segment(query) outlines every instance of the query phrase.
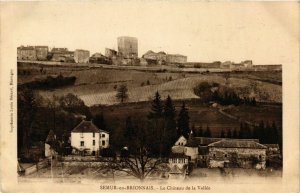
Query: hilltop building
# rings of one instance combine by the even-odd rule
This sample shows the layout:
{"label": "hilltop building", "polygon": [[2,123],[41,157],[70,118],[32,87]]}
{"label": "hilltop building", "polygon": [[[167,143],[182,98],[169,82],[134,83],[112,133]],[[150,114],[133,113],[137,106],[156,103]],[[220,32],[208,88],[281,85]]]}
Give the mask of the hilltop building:
{"label": "hilltop building", "polygon": [[90,52],[87,50],[76,49],[74,53],[74,59],[76,63],[89,63]]}
{"label": "hilltop building", "polygon": [[156,53],[151,50],[147,51],[142,57],[143,58],[150,64],[158,64],[160,65],[165,64],[166,60],[166,53],[161,51],[161,52]]}
{"label": "hilltop building", "polygon": [[112,49],[106,48],[105,49],[105,56],[111,59],[115,57],[117,57],[117,51]]}
{"label": "hilltop building", "polygon": [[35,46],[37,60],[39,60],[43,61],[47,60],[48,52],[48,46]]}
{"label": "hilltop building", "polygon": [[71,145],[73,149],[73,153],[77,154],[86,155],[99,155],[99,153],[100,149],[109,147],[109,133],[106,131],[100,129],[90,121],[85,121],[84,119],[80,124],[75,127],[71,132]]}
{"label": "hilltop building", "polygon": [[52,56],[51,61],[62,62],[74,62],[74,52],[72,51],[70,51],[66,48],[52,48],[51,52],[50,53]]}
{"label": "hilltop building", "polygon": [[32,46],[31,46],[23,47],[25,46],[21,46],[17,48],[17,59],[20,60],[30,60],[34,61],[37,60],[36,49]]}
{"label": "hilltop building", "polygon": [[182,55],[178,54],[167,54],[166,57],[166,63],[171,64],[182,64],[187,62],[187,56]]}
{"label": "hilltop building", "polygon": [[118,53],[120,57],[127,59],[134,59],[138,58],[138,39],[134,37],[122,36],[123,37],[118,37],[117,41],[118,43]]}
{"label": "hilltop building", "polygon": [[104,64],[111,64],[111,59],[105,56],[100,53],[96,53],[94,54],[89,58],[89,62],[91,63]]}

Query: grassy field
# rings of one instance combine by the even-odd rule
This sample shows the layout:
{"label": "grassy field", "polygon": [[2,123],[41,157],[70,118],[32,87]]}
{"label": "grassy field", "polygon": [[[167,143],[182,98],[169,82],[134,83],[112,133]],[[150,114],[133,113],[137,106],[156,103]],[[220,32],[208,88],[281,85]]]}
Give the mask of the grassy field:
{"label": "grassy field", "polygon": [[[74,76],[77,78],[74,85],[50,90],[40,90],[38,91],[43,97],[48,98],[54,95],[60,96],[70,93],[76,94],[90,107],[93,114],[103,112],[112,129],[119,129],[124,128],[126,116],[138,117],[145,120],[150,109],[150,105],[149,101],[153,98],[155,92],[158,91],[164,101],[169,94],[175,102],[177,112],[179,111],[182,100],[185,100],[189,109],[190,117],[190,126],[195,125],[196,128],[201,126],[205,129],[207,125],[211,128],[214,136],[218,136],[221,129],[229,129],[239,128],[239,121],[244,120],[255,122],[262,120],[269,121],[275,121],[278,125],[282,125],[282,105],[272,106],[258,105],[257,107],[241,106],[228,109],[224,111],[239,118],[237,120],[231,119],[220,113],[218,109],[207,106],[195,101],[200,98],[194,94],[193,88],[201,82],[205,81],[218,83],[233,88],[240,96],[255,97],[257,101],[281,103],[282,99],[281,72],[232,72],[227,77],[226,73],[201,73],[140,71],[136,70],[98,68],[78,67],[46,66],[18,64],[18,83],[20,84],[37,79],[61,74],[64,76]],[[116,87],[122,84],[126,84],[128,88],[128,98],[123,105],[116,98]]]}
{"label": "grassy field", "polygon": [[[158,90],[164,99],[168,94],[174,99],[186,99],[199,98],[193,93],[193,88],[202,81],[215,82],[221,84],[225,84],[235,89],[238,94],[245,96],[256,97],[257,101],[274,102],[281,102],[282,98],[282,89],[281,85],[271,83],[275,81],[281,82],[281,77],[279,73],[269,72],[264,72],[265,76],[260,72],[235,72],[226,77],[221,73],[204,73],[168,72],[139,71],[135,70],[115,69],[98,68],[76,67],[66,67],[52,66],[44,67],[33,65],[23,65],[18,66],[18,83],[21,84],[36,79],[43,78],[49,75],[53,76],[61,74],[64,76],[74,76],[77,78],[75,84],[72,86],[48,90],[40,91],[40,94],[45,97],[56,95],[60,96],[69,93],[73,93],[77,95],[89,106],[100,104],[105,105],[112,105],[120,102],[115,98],[116,92],[116,88],[121,84],[127,84],[129,99],[125,102],[134,102],[147,101]],[[24,70],[31,73],[23,73]]]}

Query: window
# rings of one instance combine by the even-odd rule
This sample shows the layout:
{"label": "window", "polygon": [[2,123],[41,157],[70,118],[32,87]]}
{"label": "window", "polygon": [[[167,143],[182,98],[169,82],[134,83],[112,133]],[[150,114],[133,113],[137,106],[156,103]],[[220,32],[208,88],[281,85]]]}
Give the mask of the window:
{"label": "window", "polygon": [[106,134],[102,134],[101,138],[102,136],[104,139],[105,135]]}
{"label": "window", "polygon": [[95,137],[95,132],[93,132],[93,137]]}
{"label": "window", "polygon": [[216,157],[216,154],[213,154],[213,157]]}
{"label": "window", "polygon": [[105,146],[105,141],[103,139],[102,144],[102,146]]}
{"label": "window", "polygon": [[226,157],[227,157],[227,154],[223,155]]}
{"label": "window", "polygon": [[93,146],[95,146],[95,140],[93,140]]}
{"label": "window", "polygon": [[80,141],[80,146],[84,146],[84,141]]}

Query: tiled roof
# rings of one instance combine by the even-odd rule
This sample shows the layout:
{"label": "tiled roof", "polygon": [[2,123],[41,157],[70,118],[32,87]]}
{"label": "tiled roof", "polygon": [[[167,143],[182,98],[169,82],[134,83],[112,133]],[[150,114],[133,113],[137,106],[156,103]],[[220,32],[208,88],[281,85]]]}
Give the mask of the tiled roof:
{"label": "tiled roof", "polygon": [[188,158],[188,156],[184,155],[186,154],[180,153],[171,153],[169,156],[169,158]]}
{"label": "tiled roof", "polygon": [[71,131],[74,133],[91,133],[96,132],[94,133],[98,133],[101,131],[97,128],[98,127],[91,122],[93,121],[88,121],[84,120]]}
{"label": "tiled roof", "polygon": [[229,148],[245,148],[262,149],[266,149],[266,146],[263,145],[259,143],[252,140],[234,139],[223,139],[223,140],[209,144],[208,147],[212,147]]}

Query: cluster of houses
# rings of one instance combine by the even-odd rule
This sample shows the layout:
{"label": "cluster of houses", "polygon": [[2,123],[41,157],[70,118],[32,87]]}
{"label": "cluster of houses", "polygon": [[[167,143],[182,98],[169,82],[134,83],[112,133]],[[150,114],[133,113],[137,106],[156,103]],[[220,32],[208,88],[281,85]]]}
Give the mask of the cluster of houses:
{"label": "cluster of houses", "polygon": [[188,139],[181,135],[172,148],[172,152],[169,159],[170,171],[169,176],[172,178],[184,177],[188,172],[189,165],[191,164],[195,167],[218,168],[232,168],[236,167],[241,168],[246,168],[265,169],[268,158],[274,156],[280,156],[279,144],[260,144],[258,139],[242,139],[220,138],[194,137],[191,134]]}
{"label": "cluster of houses", "polygon": [[[280,150],[278,144],[260,144],[258,139],[242,139],[220,138],[199,137],[195,137],[191,134],[188,139],[183,136],[180,136],[172,148],[169,158],[170,174],[173,175],[182,175],[187,173],[189,164],[191,164],[196,167],[217,168],[235,167],[248,168],[265,169],[267,157],[273,155],[280,155]],[[84,120],[76,126],[71,132],[70,142],[72,149],[72,154],[79,155],[86,155],[99,156],[100,150],[109,147],[109,132],[100,129],[90,121]],[[45,143],[45,156],[48,157],[56,154],[51,146],[56,137],[52,129],[49,133]]]}
{"label": "cluster of houses", "polygon": [[163,51],[157,52],[150,50],[148,51],[139,58],[138,55],[138,39],[135,37],[122,36],[117,38],[117,42],[118,50],[107,48],[106,47],[104,55],[97,52],[90,56],[90,52],[87,50],[77,49],[74,51],[70,51],[66,48],[53,48],[49,50],[48,46],[21,46],[17,48],[17,60],[42,61],[65,62],[71,63],[90,64],[105,64],[123,66],[137,66],[166,65],[185,68],[226,69],[235,70],[282,70],[282,65],[253,65],[252,60],[246,60],[239,63],[235,63],[230,61],[223,62],[217,61],[209,63],[205,62],[187,62],[187,56],[179,54],[170,54]]}
{"label": "cluster of houses", "polygon": [[17,60],[42,61],[50,61],[59,62],[78,63],[84,64],[91,63],[107,64],[120,65],[132,65],[130,66],[139,65],[162,64],[166,64],[187,63],[187,57],[182,55],[176,54],[167,54],[164,52],[154,53],[153,51],[149,51],[144,54],[142,58],[138,58],[138,39],[134,37],[123,36],[117,38],[118,51],[109,48],[105,48],[105,54],[103,55],[100,53],[96,53],[91,56],[88,50],[77,49],[74,51],[70,51],[66,48],[53,48],[49,51],[48,46],[21,46],[17,48]]}

